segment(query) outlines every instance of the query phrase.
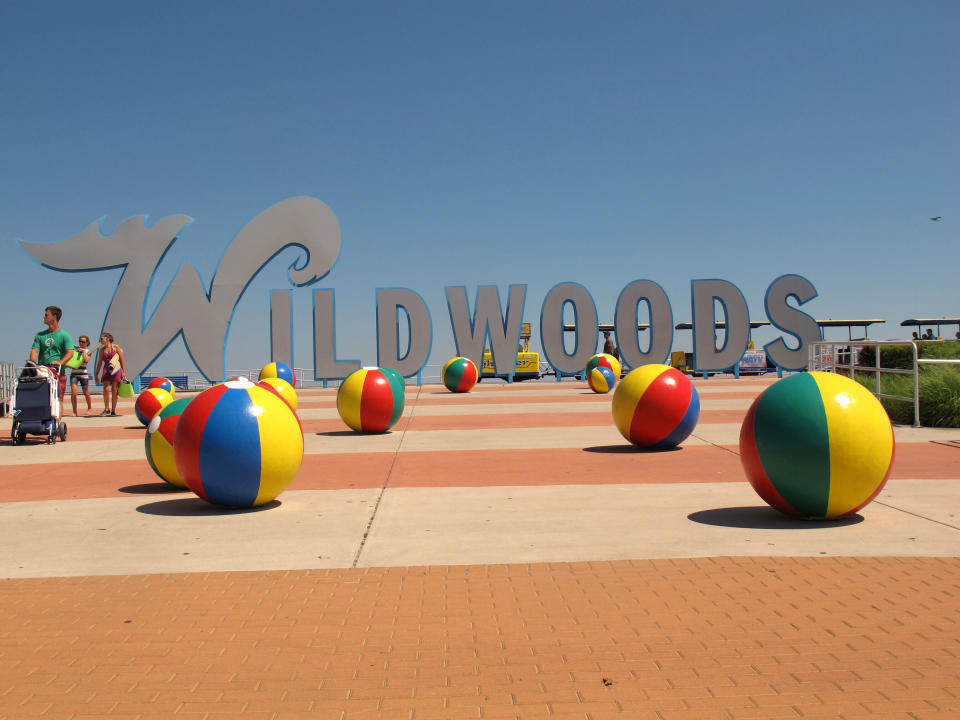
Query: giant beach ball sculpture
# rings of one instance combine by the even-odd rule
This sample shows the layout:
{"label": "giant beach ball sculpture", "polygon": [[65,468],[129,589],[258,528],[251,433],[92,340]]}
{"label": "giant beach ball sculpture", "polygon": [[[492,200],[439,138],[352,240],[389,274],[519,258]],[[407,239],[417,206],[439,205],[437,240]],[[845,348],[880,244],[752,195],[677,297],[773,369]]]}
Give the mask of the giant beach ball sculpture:
{"label": "giant beach ball sculpture", "polygon": [[442,382],[449,391],[458,393],[470,392],[477,383],[479,376],[476,364],[468,358],[462,357],[454,357],[447,361],[442,368],[441,375]]}
{"label": "giant beach ball sculpture", "polygon": [[602,353],[592,356],[588,361],[585,370],[588,378],[592,369],[596,367],[604,367],[609,368],[615,379],[619,380],[621,376],[622,368],[620,361],[615,357],[609,354]]}
{"label": "giant beach ball sculpture", "polygon": [[144,426],[148,425],[155,415],[167,405],[173,402],[173,396],[168,392],[160,388],[148,388],[139,394],[135,403],[135,413],[137,418]]}
{"label": "giant beach ball sculpture", "polygon": [[182,398],[174,400],[157,413],[147,426],[147,431],[145,435],[145,452],[149,465],[158,476],[166,482],[179,488],[187,489],[187,485],[177,468],[175,460],[173,447],[176,427],[183,411],[190,402],[192,398]]}
{"label": "giant beach ball sculpture", "polygon": [[402,388],[400,389],[405,389],[405,380],[397,369],[385,367],[380,367],[379,370],[388,380],[392,386]]}
{"label": "giant beach ball sculpture", "polygon": [[275,393],[290,405],[291,409],[296,412],[298,407],[298,398],[295,390],[287,381],[274,377],[269,377],[261,380],[256,384]]}
{"label": "giant beach ball sculpture", "polygon": [[404,407],[404,381],[398,372],[372,367],[356,370],[348,376],[339,387],[337,397],[337,408],[341,418],[351,429],[361,433],[380,433],[389,430],[402,415]]}
{"label": "giant beach ball sculpture", "polygon": [[697,391],[688,377],[673,367],[661,364],[648,364],[632,370],[617,385],[612,402],[612,410],[615,423],[621,434],[632,443],[640,447],[665,449],[677,446],[692,433],[698,420],[700,407]]}
{"label": "giant beach ball sculpture", "polygon": [[290,485],[302,463],[304,441],[299,419],[287,403],[270,390],[256,385],[244,377],[214,386],[196,396],[181,414],[175,431],[174,454],[177,468],[189,488],[207,502],[230,507],[254,507],[270,502]]}
{"label": "giant beach ball sculpture", "polygon": [[157,377],[152,379],[148,385],[148,389],[152,389],[157,388],[165,390],[172,396],[175,396],[176,392],[176,388],[171,380],[165,377]]}
{"label": "giant beach ball sculpture", "polygon": [[260,372],[258,377],[258,381],[273,377],[282,379],[289,383],[292,387],[296,388],[296,376],[292,369],[286,364],[282,362],[271,362],[263,367]]}
{"label": "giant beach ball sculpture", "polygon": [[607,393],[614,388],[616,381],[614,374],[609,367],[602,366],[596,366],[587,371],[587,376],[586,378],[588,385],[593,392],[601,394]]}
{"label": "giant beach ball sculpture", "polygon": [[854,380],[833,373],[809,372],[786,377],[767,388],[753,403],[742,425],[739,442],[742,465],[753,488],[766,503],[787,514],[820,519],[838,518],[857,512],[880,493],[889,475],[894,457],[894,438],[891,422],[880,402],[867,390]]}

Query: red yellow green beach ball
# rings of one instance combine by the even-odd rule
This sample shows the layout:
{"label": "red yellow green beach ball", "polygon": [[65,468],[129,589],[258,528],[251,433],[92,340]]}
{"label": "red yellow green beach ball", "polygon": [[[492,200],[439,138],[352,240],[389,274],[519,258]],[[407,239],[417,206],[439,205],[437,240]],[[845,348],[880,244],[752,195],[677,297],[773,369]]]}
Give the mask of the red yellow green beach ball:
{"label": "red yellow green beach ball", "polygon": [[617,385],[612,402],[612,410],[615,423],[622,435],[632,443],[640,447],[665,449],[677,446],[691,434],[697,424],[700,408],[698,393],[688,377],[673,367],[661,364],[647,364],[632,370]]}
{"label": "red yellow green beach ball", "polygon": [[166,482],[172,485],[184,489],[188,489],[186,483],[176,466],[173,447],[175,436],[176,427],[183,411],[190,402],[192,398],[182,398],[175,400],[167,405],[155,415],[148,425],[145,437],[145,449],[146,457],[150,466],[157,475]]}
{"label": "red yellow green beach ball", "polygon": [[742,465],[754,490],[771,506],[787,514],[822,519],[837,518],[857,512],[881,491],[889,475],[894,456],[894,438],[891,422],[880,402],[865,388],[853,380],[833,373],[809,372],[786,377],[767,388],[753,403],[742,425],[739,444]]}
{"label": "red yellow green beach ball", "polygon": [[615,380],[620,380],[622,369],[620,361],[613,355],[602,353],[593,356],[589,359],[586,365],[585,370],[588,378],[592,369],[598,367],[605,367],[609,369],[613,375]]}
{"label": "red yellow green beach ball", "polygon": [[135,403],[135,413],[137,418],[144,426],[148,425],[155,415],[167,405],[173,402],[173,396],[168,392],[160,388],[148,388],[139,394]]}
{"label": "red yellow green beach ball", "polygon": [[184,410],[176,426],[174,442],[174,455],[177,468],[190,490],[209,503],[231,507],[255,507],[272,501],[293,481],[301,465],[304,445],[302,429],[298,418],[288,404],[274,393],[243,378],[216,385],[197,395]]}
{"label": "red yellow green beach ball", "polygon": [[477,383],[479,376],[477,366],[470,359],[463,357],[454,357],[447,361],[443,367],[441,373],[442,382],[449,391],[460,393],[469,392]]}
{"label": "red yellow green beach ball", "polygon": [[398,421],[404,410],[404,382],[399,372],[393,370],[368,367],[355,371],[348,376],[339,387],[337,395],[337,409],[340,416],[347,426],[359,433],[377,433],[386,432]]}

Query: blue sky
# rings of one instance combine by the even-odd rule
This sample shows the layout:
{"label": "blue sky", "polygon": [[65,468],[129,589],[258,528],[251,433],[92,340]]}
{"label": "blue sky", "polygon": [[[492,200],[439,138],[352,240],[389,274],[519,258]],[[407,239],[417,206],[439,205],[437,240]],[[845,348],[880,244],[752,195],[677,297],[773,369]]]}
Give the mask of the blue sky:
{"label": "blue sky", "polygon": [[[804,275],[820,294],[803,308],[816,318],[879,317],[889,322],[870,333],[875,338],[903,337],[900,320],[918,316],[960,315],[958,219],[960,215],[960,47],[960,3],[872,2],[329,2],[0,3],[0,297],[7,312],[0,329],[0,360],[22,361],[48,303],[65,308],[64,327],[73,334],[99,332],[120,271],[65,274],[38,266],[16,243],[62,241],[102,217],[108,232],[129,216],[185,214],[194,218],[159,268],[155,287],[164,288],[182,262],[192,262],[208,281],[229,241],[254,215],[289,196],[310,195],[327,203],[339,220],[344,245],[335,269],[312,287],[336,288],[338,356],[375,363],[375,288],[405,286],[425,297],[433,319],[432,366],[454,355],[443,287],[497,284],[504,299],[511,282],[528,284],[525,318],[537,327],[542,299],[557,282],[576,281],[590,289],[601,321],[611,321],[619,290],[634,279],[655,279],[671,299],[675,323],[690,319],[690,280],[723,277],[744,291],[752,319],[763,320],[766,287],[784,272]],[[291,249],[261,271],[237,307],[227,346],[227,368],[257,368],[269,359],[268,291],[290,287],[285,271],[298,255]],[[295,290],[296,365],[312,368],[311,287]],[[188,361],[178,341],[155,364],[156,370],[186,369]],[[690,349],[689,332],[677,331],[675,349]],[[757,331],[760,344],[780,335]]]}

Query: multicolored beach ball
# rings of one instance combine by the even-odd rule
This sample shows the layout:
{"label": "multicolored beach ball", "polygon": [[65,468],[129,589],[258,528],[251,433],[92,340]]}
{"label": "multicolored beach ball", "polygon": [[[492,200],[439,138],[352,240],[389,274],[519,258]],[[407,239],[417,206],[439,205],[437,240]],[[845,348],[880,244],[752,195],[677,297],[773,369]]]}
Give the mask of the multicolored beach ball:
{"label": "multicolored beach ball", "polygon": [[341,418],[353,430],[363,433],[379,433],[387,431],[397,422],[404,410],[404,380],[396,370],[367,367],[355,371],[348,376],[339,387],[337,397],[337,408]]}
{"label": "multicolored beach ball", "polygon": [[700,403],[696,389],[688,377],[673,367],[661,364],[649,364],[637,368],[628,373],[616,387],[612,403],[612,410],[615,423],[621,434],[632,443],[641,447],[658,448],[671,448],[677,446],[691,434],[699,418]]}
{"label": "multicolored beach ball", "polygon": [[822,519],[837,518],[857,512],[878,495],[889,476],[895,452],[892,425],[881,403],[865,388],[853,380],[833,373],[811,372],[788,376],[767,388],[753,403],[742,425],[739,444],[742,465],[754,490],[771,506],[787,514]]}
{"label": "multicolored beach ball", "polygon": [[457,393],[469,392],[477,383],[479,376],[476,364],[468,358],[458,356],[447,361],[443,367],[441,374],[442,382],[449,391]]}
{"label": "multicolored beach ball", "polygon": [[610,368],[603,366],[596,366],[587,372],[587,383],[591,390],[596,393],[607,393],[616,385],[616,379],[613,372]]}
{"label": "multicolored beach ball", "polygon": [[304,442],[300,421],[288,404],[271,391],[242,378],[214,386],[196,396],[183,411],[175,430],[174,455],[177,468],[189,488],[203,499],[214,504],[232,507],[254,507],[273,501],[294,480],[302,462]]}
{"label": "multicolored beach ball", "polygon": [[274,377],[269,377],[261,380],[256,384],[275,393],[290,405],[291,409],[296,412],[298,407],[298,398],[295,390],[287,381]]}
{"label": "multicolored beach ball", "polygon": [[589,359],[586,365],[586,375],[589,377],[591,370],[596,367],[605,367],[611,370],[615,380],[619,380],[622,372],[622,367],[620,361],[615,357],[609,354],[602,353],[593,356]]}
{"label": "multicolored beach ball", "polygon": [[145,449],[146,457],[150,466],[157,475],[166,482],[179,488],[187,489],[187,484],[177,469],[173,449],[176,427],[183,411],[193,398],[182,398],[175,400],[163,408],[148,424],[145,436]]}
{"label": "multicolored beach ball", "polygon": [[157,388],[165,390],[173,396],[175,397],[176,389],[172,381],[165,377],[155,377],[148,385],[148,389],[152,389]]}
{"label": "multicolored beach ball", "polygon": [[135,403],[135,413],[137,418],[144,426],[148,425],[155,415],[167,405],[173,402],[173,396],[165,390],[158,388],[148,388],[139,394]]}
{"label": "multicolored beach ball", "polygon": [[263,367],[260,372],[257,381],[275,377],[282,379],[289,383],[294,389],[296,386],[296,377],[294,372],[289,366],[282,362],[271,362]]}
{"label": "multicolored beach ball", "polygon": [[393,386],[398,387],[405,388],[405,380],[397,369],[386,367],[382,367],[378,370],[390,381]]}

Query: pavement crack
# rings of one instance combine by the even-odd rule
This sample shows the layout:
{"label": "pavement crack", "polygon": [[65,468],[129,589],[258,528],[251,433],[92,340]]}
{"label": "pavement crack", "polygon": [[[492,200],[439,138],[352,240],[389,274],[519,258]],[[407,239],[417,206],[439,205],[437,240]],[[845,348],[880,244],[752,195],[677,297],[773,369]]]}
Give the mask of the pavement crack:
{"label": "pavement crack", "polygon": [[695,433],[691,433],[691,437],[696,438],[709,445],[725,451],[730,453],[738,457],[740,456],[740,453],[732,449],[728,446],[718,443],[712,441],[706,438],[700,436]]}
{"label": "pavement crack", "polygon": [[375,502],[370,516],[361,538],[360,543],[351,566],[353,568],[357,568],[373,524],[377,516],[381,502],[389,485],[390,479],[405,438],[406,433],[415,412],[416,404],[419,400],[422,389],[422,385],[418,385],[415,399],[415,403],[406,421],[389,467]]}
{"label": "pavement crack", "polygon": [[892,505],[875,499],[873,502],[879,505],[922,519],[956,530],[960,531],[960,526],[953,525],[949,523],[939,520]]}

